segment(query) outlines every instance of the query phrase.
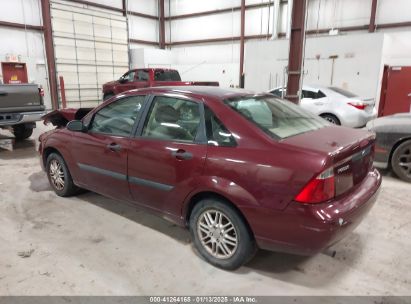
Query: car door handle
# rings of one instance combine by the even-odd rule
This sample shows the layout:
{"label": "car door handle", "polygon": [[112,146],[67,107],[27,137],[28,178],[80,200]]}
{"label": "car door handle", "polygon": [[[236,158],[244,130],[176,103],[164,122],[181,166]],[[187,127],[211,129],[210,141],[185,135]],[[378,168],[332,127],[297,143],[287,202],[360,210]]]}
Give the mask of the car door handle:
{"label": "car door handle", "polygon": [[114,151],[116,152],[121,150],[122,146],[121,148],[121,145],[113,143],[109,144],[108,143],[107,147],[109,150]]}
{"label": "car door handle", "polygon": [[172,156],[180,160],[187,160],[192,159],[193,156],[192,153],[186,152],[185,150],[179,149],[179,150],[171,152]]}
{"label": "car door handle", "polygon": [[314,102],[315,105],[320,105],[318,106],[323,105],[324,105],[324,102]]}

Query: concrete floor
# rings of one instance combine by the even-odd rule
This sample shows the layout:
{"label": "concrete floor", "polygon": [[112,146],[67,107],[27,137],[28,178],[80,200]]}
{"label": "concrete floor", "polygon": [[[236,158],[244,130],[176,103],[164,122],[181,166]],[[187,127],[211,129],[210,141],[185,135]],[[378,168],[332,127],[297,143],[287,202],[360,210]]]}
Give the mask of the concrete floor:
{"label": "concrete floor", "polygon": [[[34,139],[45,128],[40,126],[31,139],[17,144],[14,152],[0,151],[0,295],[192,295],[196,294],[215,295],[411,295],[411,185],[385,174],[382,191],[375,207],[357,230],[332,248],[338,252],[334,258],[326,254],[319,254],[310,258],[260,251],[251,263],[234,272],[227,272],[214,268],[199,258],[190,243],[188,232],[157,217],[124,204],[90,192],[73,198],[60,198],[50,190],[45,174],[41,172]],[[31,253],[30,257],[22,258],[21,253]]]}

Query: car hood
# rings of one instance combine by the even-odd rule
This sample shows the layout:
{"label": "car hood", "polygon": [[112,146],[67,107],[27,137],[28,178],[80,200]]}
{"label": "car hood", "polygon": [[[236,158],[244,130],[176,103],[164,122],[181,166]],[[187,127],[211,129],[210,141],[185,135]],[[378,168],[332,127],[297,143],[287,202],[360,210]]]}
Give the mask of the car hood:
{"label": "car hood", "polygon": [[81,108],[77,109],[70,108],[66,109],[61,109],[52,111],[42,117],[42,119],[45,125],[49,124],[50,122],[53,126],[60,127],[65,127],[69,121],[74,120],[79,120],[83,118],[86,114],[90,112],[93,108]]}
{"label": "car hood", "polygon": [[400,113],[375,119],[367,123],[366,128],[371,131],[398,132],[406,132],[411,134],[411,113]]}

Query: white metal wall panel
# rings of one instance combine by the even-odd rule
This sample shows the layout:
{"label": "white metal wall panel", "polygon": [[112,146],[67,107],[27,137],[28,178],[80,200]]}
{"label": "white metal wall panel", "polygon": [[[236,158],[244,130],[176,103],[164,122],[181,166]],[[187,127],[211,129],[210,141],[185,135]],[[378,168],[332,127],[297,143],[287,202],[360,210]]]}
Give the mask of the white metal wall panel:
{"label": "white metal wall panel", "polygon": [[57,76],[63,76],[64,80],[67,103],[69,107],[76,107],[95,106],[102,101],[102,85],[106,82],[117,79],[128,70],[128,47],[126,18],[120,13],[109,11],[102,9],[90,7],[86,9],[83,5],[61,0],[51,0],[51,6],[52,24]]}

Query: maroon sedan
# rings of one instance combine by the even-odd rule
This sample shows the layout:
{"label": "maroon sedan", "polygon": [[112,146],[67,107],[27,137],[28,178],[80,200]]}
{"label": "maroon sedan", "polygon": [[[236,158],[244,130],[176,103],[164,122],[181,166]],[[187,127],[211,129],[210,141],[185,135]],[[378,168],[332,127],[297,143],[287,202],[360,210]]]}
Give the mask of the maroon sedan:
{"label": "maroon sedan", "polygon": [[171,87],[167,88],[152,88],[130,91],[112,98],[93,110],[64,110],[50,114],[45,119],[60,127],[41,136],[39,149],[51,186],[59,196],[75,195],[81,187],[110,197],[127,201],[147,208],[180,225],[189,227],[195,247],[208,262],[224,269],[235,269],[250,259],[258,248],[301,254],[313,254],[335,243],[354,229],[375,203],[382,178],[373,166],[375,136],[365,131],[334,126],[288,102],[269,95],[259,95],[243,90],[227,90],[210,87]]}

